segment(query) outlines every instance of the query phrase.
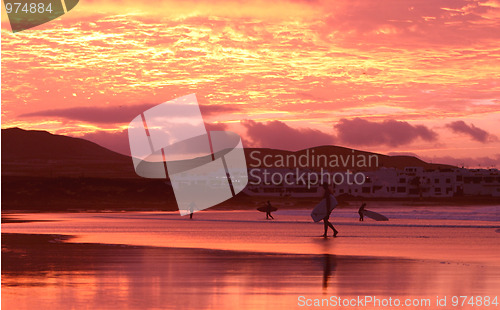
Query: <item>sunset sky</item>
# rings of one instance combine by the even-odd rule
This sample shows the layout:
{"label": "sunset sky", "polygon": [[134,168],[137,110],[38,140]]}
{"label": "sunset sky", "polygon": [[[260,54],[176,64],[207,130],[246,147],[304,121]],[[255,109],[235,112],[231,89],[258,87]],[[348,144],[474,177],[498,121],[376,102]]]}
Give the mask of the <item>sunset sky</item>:
{"label": "sunset sky", "polygon": [[128,152],[127,125],[137,115],[149,107],[191,93],[196,93],[208,128],[232,130],[240,134],[246,147],[258,146],[295,150],[318,145],[331,144],[387,154],[416,154],[424,160],[476,167],[500,166],[500,0],[475,1],[455,0],[326,0],[230,1],[226,0],[140,1],[83,1],[63,17],[38,27],[13,34],[2,5],[2,128],[19,127],[85,138],[122,153]]}

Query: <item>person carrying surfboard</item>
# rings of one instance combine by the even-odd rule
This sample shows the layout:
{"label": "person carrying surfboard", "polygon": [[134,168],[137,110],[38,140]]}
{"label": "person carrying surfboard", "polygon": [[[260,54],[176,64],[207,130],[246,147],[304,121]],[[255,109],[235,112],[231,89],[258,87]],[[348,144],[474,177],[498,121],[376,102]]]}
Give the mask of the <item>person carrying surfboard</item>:
{"label": "person carrying surfboard", "polygon": [[362,204],[358,211],[359,217],[360,215],[359,221],[364,221],[364,214],[366,203],[362,203]]}
{"label": "person carrying surfboard", "polygon": [[270,202],[271,201],[266,201],[268,202],[264,205],[265,206],[259,207],[256,209],[261,212],[265,212],[266,214],[266,219],[269,220],[269,218],[273,219],[274,221],[274,217],[271,214],[271,212],[274,212],[278,210],[277,208],[272,206]]}
{"label": "person carrying surfboard", "polygon": [[330,195],[332,195],[330,191],[327,183],[323,183],[324,194],[323,197],[326,201],[326,207],[327,211],[326,215],[323,219],[324,223],[324,232],[323,237],[327,237],[328,227],[330,227],[333,231],[334,232],[333,237],[337,236],[338,232],[334,227],[329,221],[329,219],[330,215],[333,210],[332,202],[330,198]]}
{"label": "person carrying surfboard", "polygon": [[191,220],[193,217],[194,210],[195,206],[195,203],[193,202],[191,202],[189,206],[189,211],[190,213],[189,216]]}
{"label": "person carrying surfboard", "polygon": [[269,219],[269,217],[272,219],[274,219],[272,215],[271,214],[272,207],[269,200],[268,202],[267,200],[267,203],[266,208],[267,206],[266,213],[266,219]]}

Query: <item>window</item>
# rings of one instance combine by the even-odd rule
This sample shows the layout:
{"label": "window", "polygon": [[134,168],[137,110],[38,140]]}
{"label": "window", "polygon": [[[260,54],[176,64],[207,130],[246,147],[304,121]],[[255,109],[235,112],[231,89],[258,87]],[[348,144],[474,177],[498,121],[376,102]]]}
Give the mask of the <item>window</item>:
{"label": "window", "polygon": [[409,189],[409,194],[411,195],[415,195],[419,194],[419,193],[418,189],[414,188],[410,188],[412,189]]}

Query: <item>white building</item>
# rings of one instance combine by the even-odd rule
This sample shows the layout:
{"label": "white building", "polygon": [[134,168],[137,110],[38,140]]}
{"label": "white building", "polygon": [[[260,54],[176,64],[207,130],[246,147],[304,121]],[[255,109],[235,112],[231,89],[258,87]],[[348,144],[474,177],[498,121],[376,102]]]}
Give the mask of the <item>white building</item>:
{"label": "white building", "polygon": [[[322,172],[330,174],[330,178],[324,176],[324,181],[329,179],[333,194],[337,196],[345,194],[357,197],[376,198],[446,197],[463,196],[483,196],[500,197],[500,171],[496,169],[468,169],[460,168],[433,170],[426,170],[422,167],[407,167],[403,170],[383,167],[375,171],[358,171],[354,173],[364,174],[363,182],[347,182],[346,178],[342,183],[339,177],[339,172]],[[261,182],[265,179],[261,171],[250,172],[249,184],[244,192],[252,196],[269,196],[318,197],[323,192],[319,189],[321,182],[321,174],[307,169],[296,170],[283,168],[268,168],[266,182]],[[304,179],[299,177],[300,173],[304,173],[309,176]]]}

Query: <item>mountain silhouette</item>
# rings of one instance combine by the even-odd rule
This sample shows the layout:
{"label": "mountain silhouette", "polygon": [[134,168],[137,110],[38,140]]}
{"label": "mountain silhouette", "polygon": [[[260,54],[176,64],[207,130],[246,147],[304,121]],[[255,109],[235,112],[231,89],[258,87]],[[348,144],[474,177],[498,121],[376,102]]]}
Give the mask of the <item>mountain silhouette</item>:
{"label": "mountain silhouette", "polygon": [[2,129],[2,175],[33,176],[71,176],[124,178],[137,177],[133,169],[131,157],[113,152],[94,143],[83,139],[59,135],[55,135],[45,131],[25,130],[18,128]]}
{"label": "mountain silhouette", "polygon": [[94,158],[101,160],[120,161],[129,161],[129,159],[125,156],[106,149],[92,142],[82,139],[59,135],[52,134],[46,131],[30,130],[26,130],[17,128],[2,129],[2,158],[7,160],[18,159],[50,159],[54,160],[63,159],[79,159],[86,160]]}

